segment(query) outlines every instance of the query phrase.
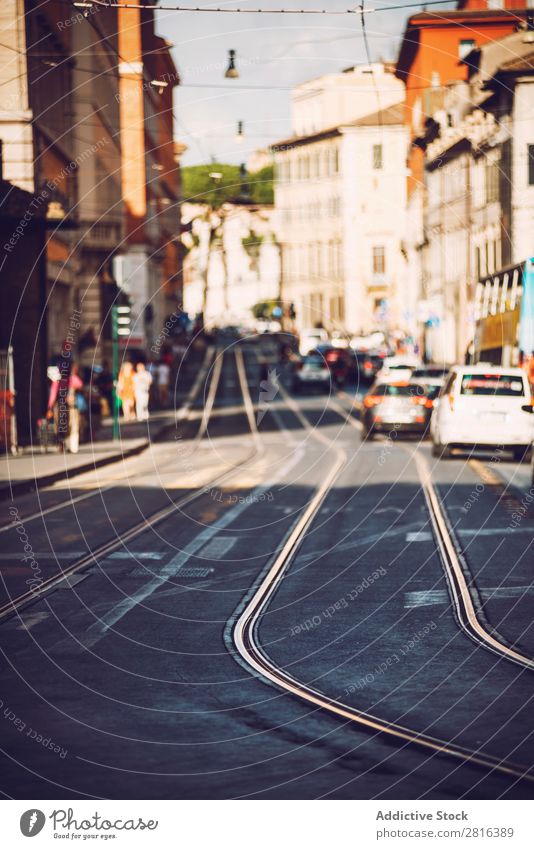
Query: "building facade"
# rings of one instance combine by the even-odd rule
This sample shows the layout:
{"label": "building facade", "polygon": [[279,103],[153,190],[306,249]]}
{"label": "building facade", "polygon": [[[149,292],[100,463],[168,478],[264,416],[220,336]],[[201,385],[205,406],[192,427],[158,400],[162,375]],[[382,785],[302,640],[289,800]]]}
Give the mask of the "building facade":
{"label": "building facade", "polygon": [[179,159],[175,154],[173,134],[173,89],[179,82],[178,73],[171,57],[169,43],[155,34],[153,9],[118,8],[120,73],[120,126],[122,145],[122,182],[125,207],[125,239],[114,261],[113,270],[117,281],[130,297],[132,308],[132,326],[129,347],[147,349],[155,342],[168,315],[174,313],[182,302],[179,233],[180,226],[179,197],[180,190]]}
{"label": "building facade", "polygon": [[[441,10],[435,13],[425,11],[409,17],[397,61],[395,74],[406,86],[405,119],[408,135],[407,160],[407,198],[406,229],[403,246],[407,264],[407,290],[409,301],[419,303],[417,311],[418,335],[423,339],[437,336],[435,329],[445,322],[442,334],[444,340],[454,319],[454,294],[447,293],[447,316],[440,313],[439,308],[443,301],[434,297],[437,284],[435,269],[427,280],[428,266],[423,267],[422,259],[427,237],[424,226],[427,209],[427,195],[425,181],[425,149],[435,138],[436,129],[432,115],[443,110],[450,88],[467,80],[467,67],[462,60],[473,50],[512,33],[521,25],[526,25],[528,10],[509,7],[519,5],[508,1],[496,2],[489,0],[460,0],[456,10]],[[441,282],[445,287],[458,272],[447,267]],[[427,356],[442,359],[444,352],[435,347],[426,352]],[[461,193],[458,189],[458,197],[453,202],[456,208],[455,216],[460,215]],[[458,348],[448,342],[447,357]],[[459,220],[456,216],[458,232],[464,242]],[[454,193],[456,188],[446,186],[447,192]],[[435,211],[429,211],[430,220],[434,221]],[[455,186],[461,179],[457,174]]]}
{"label": "building facade", "polygon": [[275,202],[283,271],[282,290],[285,305],[294,304],[297,328],[322,326],[355,332],[372,330],[378,322],[399,328],[406,319],[402,301],[404,262],[401,252],[405,204],[406,180],[405,158],[406,136],[402,103],[404,87],[394,76],[390,67],[379,63],[372,66],[362,66],[306,83],[296,89],[293,96],[293,136],[274,145],[276,167]]}
{"label": "building facade", "polygon": [[[188,250],[184,260],[184,308],[191,317],[201,313],[205,303],[204,318],[206,325],[231,324],[250,326],[253,320],[253,308],[256,304],[277,300],[280,293],[280,252],[276,237],[273,206],[234,202],[224,203],[222,209],[215,212],[200,204],[186,203],[182,204],[182,221],[185,231],[183,238]],[[210,238],[210,228],[215,228],[215,238]]]}
{"label": "building facade", "polygon": [[441,110],[434,113],[436,138],[428,145],[425,155],[427,198],[425,217],[425,246],[422,253],[425,283],[425,296],[440,321],[426,330],[427,345],[434,359],[463,361],[474,336],[476,285],[503,268],[529,259],[534,253],[534,46],[530,31],[521,31],[472,51],[467,58],[468,81],[449,89]]}

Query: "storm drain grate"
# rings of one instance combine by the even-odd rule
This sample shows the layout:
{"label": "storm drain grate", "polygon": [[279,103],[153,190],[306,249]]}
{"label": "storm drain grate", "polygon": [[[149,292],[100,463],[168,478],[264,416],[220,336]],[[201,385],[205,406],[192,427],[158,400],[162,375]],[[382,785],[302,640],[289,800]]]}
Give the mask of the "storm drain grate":
{"label": "storm drain grate", "polygon": [[213,568],[189,567],[190,568],[185,567],[177,570],[174,577],[181,578],[204,578],[210,575],[214,571]]}

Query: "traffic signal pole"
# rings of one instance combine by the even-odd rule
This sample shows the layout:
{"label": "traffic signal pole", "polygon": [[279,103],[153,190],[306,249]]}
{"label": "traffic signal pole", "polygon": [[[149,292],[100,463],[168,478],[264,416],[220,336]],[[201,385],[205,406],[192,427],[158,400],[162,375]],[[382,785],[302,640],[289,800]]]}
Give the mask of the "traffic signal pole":
{"label": "traffic signal pole", "polygon": [[118,322],[118,306],[112,306],[111,311],[112,333],[112,371],[113,381],[112,404],[113,408],[112,413],[113,419],[112,436],[113,440],[118,440],[120,435],[119,422],[119,399],[117,390],[119,367],[119,345]]}
{"label": "traffic signal pole", "polygon": [[131,306],[127,297],[123,295],[122,299],[122,303],[114,304],[111,309],[112,339],[112,363],[113,385],[113,425],[112,436],[113,440],[118,440],[120,435],[119,420],[119,404],[120,400],[117,392],[117,388],[119,372],[119,341],[121,337],[129,337],[130,333],[131,317]]}

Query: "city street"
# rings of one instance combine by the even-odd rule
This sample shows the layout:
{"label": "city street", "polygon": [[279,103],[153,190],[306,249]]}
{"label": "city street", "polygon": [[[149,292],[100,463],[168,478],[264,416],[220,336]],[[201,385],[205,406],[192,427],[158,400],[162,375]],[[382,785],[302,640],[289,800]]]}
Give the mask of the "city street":
{"label": "city street", "polygon": [[532,799],[534,751],[532,731],[534,652],[532,564],[533,507],[525,497],[531,484],[529,462],[515,463],[507,452],[434,458],[429,441],[391,431],[368,441],[362,439],[361,396],[369,387],[348,382],[343,390],[294,393],[288,369],[255,337],[245,341],[220,333],[191,383],[174,420],[142,453],[3,501],[0,531],[0,647],[7,661],[1,697],[1,791],[13,798],[222,799],[234,798],[337,799]]}

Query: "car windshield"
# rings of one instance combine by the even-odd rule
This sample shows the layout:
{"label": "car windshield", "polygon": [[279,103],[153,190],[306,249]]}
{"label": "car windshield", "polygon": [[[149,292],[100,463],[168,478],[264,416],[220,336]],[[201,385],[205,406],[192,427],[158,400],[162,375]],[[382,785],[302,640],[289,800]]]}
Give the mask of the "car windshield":
{"label": "car windshield", "polygon": [[420,386],[412,384],[403,384],[399,385],[391,384],[385,384],[381,385],[378,385],[370,394],[378,396],[401,397],[410,397],[425,396],[425,390]]}
{"label": "car windshield", "polygon": [[324,368],[325,366],[323,359],[319,357],[305,357],[304,360],[304,365],[311,368],[315,369],[320,368]]}
{"label": "car windshield", "polygon": [[521,397],[525,394],[523,381],[520,376],[506,374],[494,373],[488,374],[466,374],[462,376],[461,385],[461,394],[470,396],[475,395]]}

